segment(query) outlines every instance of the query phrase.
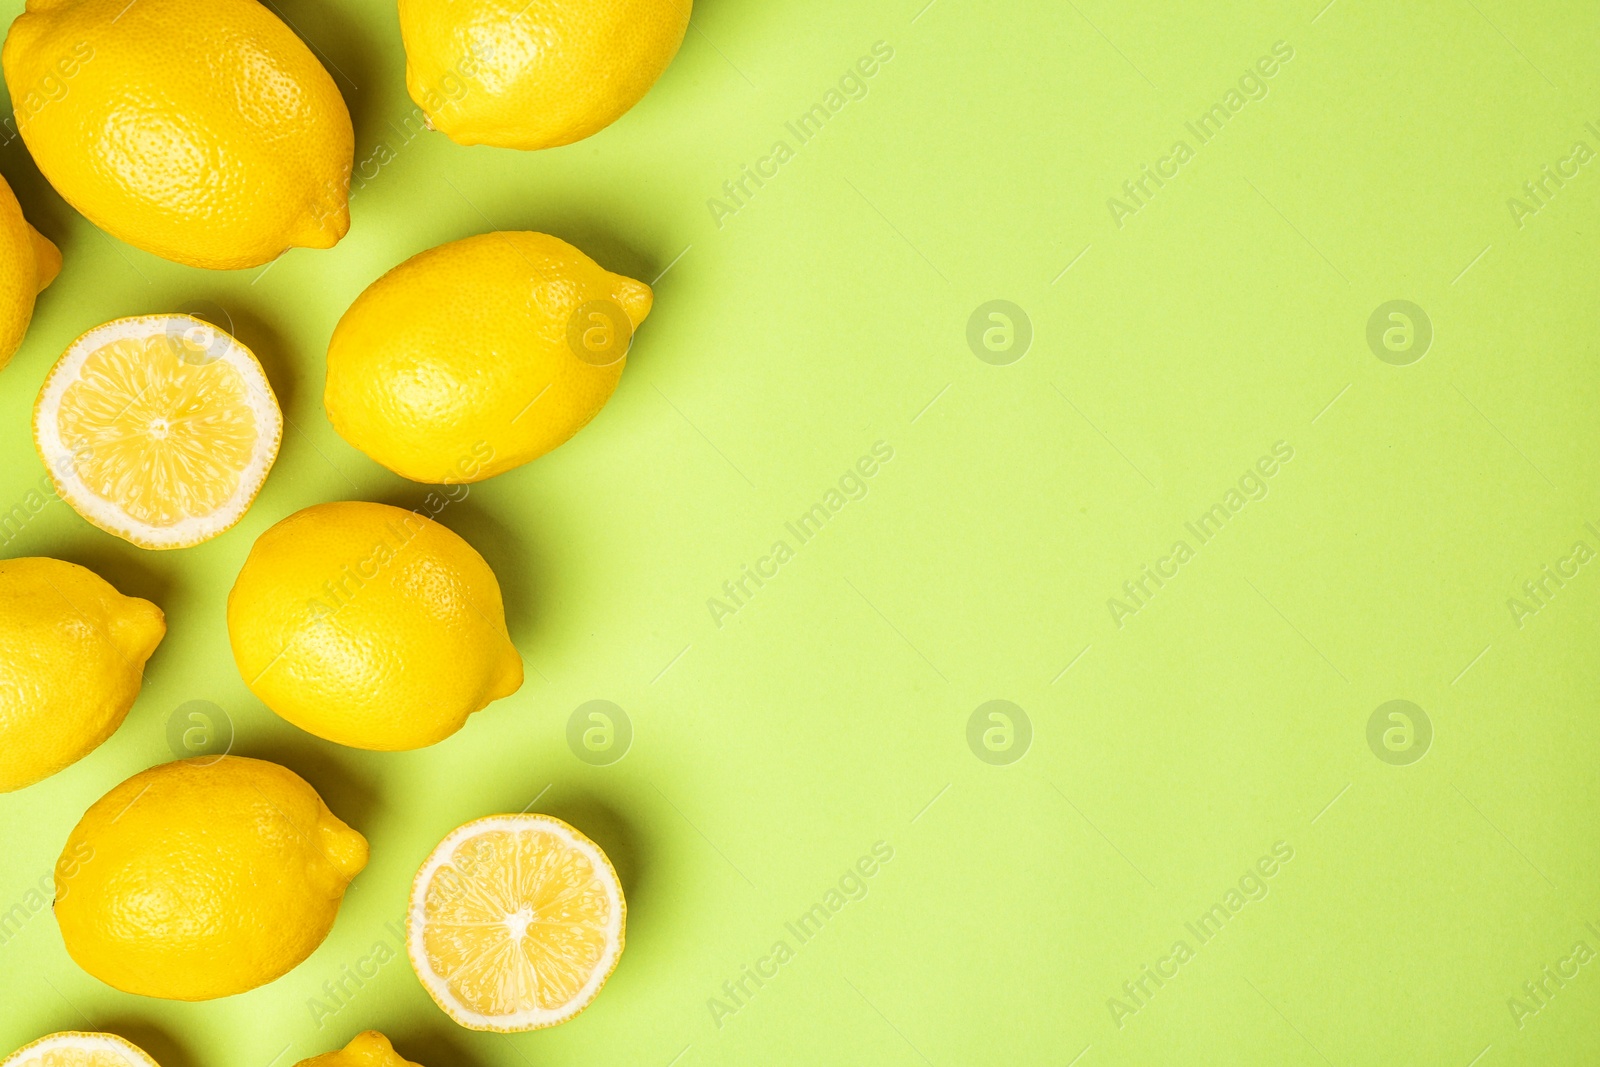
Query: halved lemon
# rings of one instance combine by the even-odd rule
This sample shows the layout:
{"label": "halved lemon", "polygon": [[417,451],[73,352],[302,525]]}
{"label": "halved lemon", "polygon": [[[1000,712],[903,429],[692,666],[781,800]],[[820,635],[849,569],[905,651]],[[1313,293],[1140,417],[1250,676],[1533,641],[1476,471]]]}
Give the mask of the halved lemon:
{"label": "halved lemon", "polygon": [[439,1006],[459,1024],[470,1029],[512,1033],[553,1026],[574,1017],[590,1004],[615,968],[623,948],[626,905],[617,874],[600,847],[568,824],[549,815],[495,815],[463,825],[444,839],[420,869],[413,886],[408,917],[408,953],[419,979]]}
{"label": "halved lemon", "polygon": [[217,536],[240,520],[258,493],[276,457],[282,437],[282,414],[260,363],[249,349],[214,325],[185,314],[127,317],[97,327],[73,342],[46,378],[34,409],[35,444],[61,497],[89,522],[142,548],[165,549],[191,546]]}
{"label": "halved lemon", "polygon": [[157,1067],[155,1061],[140,1048],[114,1034],[82,1032],[60,1032],[43,1038],[22,1048],[3,1061],[0,1067]]}

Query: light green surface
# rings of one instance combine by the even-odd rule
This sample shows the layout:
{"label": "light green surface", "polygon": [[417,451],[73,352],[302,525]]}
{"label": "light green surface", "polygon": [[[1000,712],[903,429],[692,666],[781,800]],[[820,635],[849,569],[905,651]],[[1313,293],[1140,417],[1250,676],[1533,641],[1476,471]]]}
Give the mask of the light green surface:
{"label": "light green surface", "polygon": [[[816,5],[701,2],[681,55],[643,105],[593,140],[533,156],[408,137],[397,17],[387,0],[291,1],[282,11],[339,72],[368,172],[343,243],[233,276],[174,267],[101,236],[49,191],[16,141],[0,157],[29,217],[62,246],[67,264],[0,385],[0,504],[21,500],[44,474],[29,442],[28,413],[45,370],[77,333],[114,316],[181,309],[224,315],[264,361],[290,420],[277,470],[239,528],[191,551],[144,554],[51,504],[3,548],[79,561],[166,608],[171,628],[128,723],[103,749],[41,786],[0,798],[0,906],[25,903],[84,808],[122,778],[169,757],[164,720],[186,700],[211,700],[235,720],[238,753],[279,760],[306,776],[374,845],[329,941],[304,965],[267,989],[217,1003],[175,1006],[116,994],[75,969],[46,910],[0,944],[0,1046],[91,1024],[139,1040],[167,1067],[283,1067],[378,1027],[424,1067],[584,1064],[1547,1064],[1583,1062],[1600,1040],[1600,960],[1519,1021],[1507,1002],[1583,943],[1600,952],[1598,565],[1591,562],[1520,626],[1507,601],[1581,542],[1598,551],[1596,315],[1600,158],[1519,224],[1506,202],[1581,141],[1600,154],[1600,12],[1575,0],[1206,4],[948,0]],[[529,682],[436,749],[400,755],[354,753],[298,733],[250,697],[228,656],[223,598],[255,535],[300,506],[350,497],[418,505],[427,490],[393,478],[335,436],[320,409],[323,354],[336,318],[365,285],[406,255],[489,228],[539,228],[575,242],[612,270],[661,280],[619,391],[597,422],[557,453],[480,486],[440,515],[498,569]],[[595,836],[618,863],[630,901],[628,951],[596,1006],[568,1026],[512,1039],[450,1024],[399,958],[320,1021],[307,1002],[394,938],[414,869],[457,823],[535,802]],[[594,698],[617,702],[634,723],[632,751],[610,767],[581,763],[565,742],[569,714]],[[1425,308],[1436,336],[1421,362],[1393,367],[1367,348],[1368,316],[1396,298]],[[1035,339],[1020,362],[990,366],[966,347],[968,315],[994,298],[1025,308]],[[1025,708],[1034,736],[1021,762],[991,766],[967,748],[968,716],[995,698]],[[1375,708],[1413,700],[1433,723],[1432,750],[1408,767],[1380,761],[1366,740]],[[785,530],[879,441],[894,455],[807,545]],[[881,40],[894,55],[808,144],[786,129]],[[787,928],[880,841],[894,857],[804,945]],[[1294,53],[1206,145],[1186,129],[1280,40]],[[1185,530],[1280,441],[1294,453],[1207,544]],[[1207,944],[1187,929],[1281,841],[1293,854]],[[794,556],[720,628],[706,603],[780,539]],[[1181,139],[1194,155],[1119,229],[1106,202]],[[1107,602],[1182,539],[1194,556],[1119,628]],[[717,219],[706,201],[784,139],[793,155],[735,214]],[[781,939],[794,957],[731,1015],[710,1002]],[[1193,954],[1141,1007],[1122,991],[1182,939]]]}

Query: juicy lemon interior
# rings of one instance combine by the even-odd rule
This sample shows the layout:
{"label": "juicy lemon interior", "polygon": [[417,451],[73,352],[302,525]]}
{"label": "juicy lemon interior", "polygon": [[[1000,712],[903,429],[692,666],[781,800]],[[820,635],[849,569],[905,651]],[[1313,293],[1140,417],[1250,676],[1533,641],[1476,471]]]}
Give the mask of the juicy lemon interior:
{"label": "juicy lemon interior", "polygon": [[426,890],[424,947],[430,962],[461,1006],[487,1017],[503,1016],[532,1008],[552,1010],[569,1003],[589,980],[607,952],[607,929],[614,907],[589,858],[556,835],[546,831],[488,831],[462,842],[450,863],[437,869]]}
{"label": "juicy lemon interior", "polygon": [[183,335],[164,333],[112,342],[88,354],[75,380],[62,394],[57,416],[60,439],[74,453],[76,470],[88,491],[112,503],[138,521],[157,527],[170,527],[187,518],[212,514],[233,498],[256,447],[258,429],[243,375],[227,361],[211,357],[221,338],[197,328]]}
{"label": "juicy lemon interior", "polygon": [[57,1046],[40,1050],[23,1057],[14,1067],[134,1067],[130,1060],[110,1050],[65,1046]]}

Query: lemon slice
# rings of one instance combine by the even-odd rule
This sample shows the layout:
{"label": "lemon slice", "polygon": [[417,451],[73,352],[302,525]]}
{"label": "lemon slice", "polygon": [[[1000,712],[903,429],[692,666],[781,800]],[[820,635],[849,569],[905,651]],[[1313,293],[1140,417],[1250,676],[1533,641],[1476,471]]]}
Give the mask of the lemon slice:
{"label": "lemon slice", "polygon": [[34,440],[60,495],[89,522],[142,548],[159,549],[187,547],[217,536],[238,522],[258,493],[276,457],[282,436],[282,414],[261,366],[249,349],[210,323],[185,315],[152,315],[115,320],[87,332],[68,348],[43,383],[34,411]]}
{"label": "lemon slice", "polygon": [[624,944],[625,902],[617,875],[601,848],[565,822],[547,815],[494,815],[457,828],[435,849],[415,878],[408,918],[408,953],[418,977],[438,1005],[459,1024],[471,1029],[510,1033],[552,1026],[572,1018],[589,1005],[617,965]]}
{"label": "lemon slice", "polygon": [[157,1067],[154,1060],[140,1048],[115,1035],[103,1033],[62,1032],[47,1036],[24,1047],[7,1058],[0,1067]]}

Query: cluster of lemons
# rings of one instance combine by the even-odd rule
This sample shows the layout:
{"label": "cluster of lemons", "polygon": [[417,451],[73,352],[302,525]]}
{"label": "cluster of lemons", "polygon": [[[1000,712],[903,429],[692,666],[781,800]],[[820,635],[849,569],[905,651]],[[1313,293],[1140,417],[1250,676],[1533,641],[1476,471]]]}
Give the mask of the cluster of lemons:
{"label": "cluster of lemons", "polygon": [[[292,247],[330,248],[348,232],[352,122],[333,80],[300,38],[255,0],[31,0],[6,37],[2,62],[22,138],[49,183],[93,224],[140,249],[198,269],[235,269],[265,264]],[[458,484],[490,478],[558,447],[595,416],[617,386],[632,336],[653,302],[648,285],[606,271],[576,248],[542,233],[496,231],[423,251],[374,282],[344,314],[330,340],[324,405],[336,431],[383,466],[419,483]],[[91,975],[126,993],[193,1001],[237,994],[277,979],[306,959],[330,932],[347,886],[367,864],[369,847],[298,774],[270,762],[225,755],[157,765],[114,787],[74,828],[57,867],[55,913],[69,955]],[[324,740],[372,750],[414,749],[440,742],[524,679],[494,573],[472,546],[425,514],[360,501],[314,505],[287,517],[257,539],[227,600],[229,640],[244,682],[276,714]],[[182,549],[219,535],[242,519],[275,462],[284,422],[268,377],[248,347],[215,325],[185,315],[153,314],[107,322],[79,336],[44,379],[34,410],[34,442],[60,496],[91,523],[144,549]],[[459,1024],[510,1033],[564,1022],[589,1005],[616,965],[622,947],[626,906],[613,865],[590,839],[549,815],[489,816],[456,829],[428,857],[412,886],[407,950],[423,987]],[[399,0],[408,90],[434,128],[461,144],[536,149],[571,143],[605,128],[640,100],[674,57],[688,24],[691,0]],[[128,713],[167,624],[161,609],[66,561],[25,557],[0,562],[0,793],[24,788],[76,762],[113,735]],[[23,341],[36,297],[63,269],[59,250],[25,221],[13,192],[0,179],[0,368]],[[0,1067],[155,1067],[145,1053],[113,1034],[61,1033],[22,1048]],[[305,1067],[406,1067],[382,1036],[371,1031]]]}

